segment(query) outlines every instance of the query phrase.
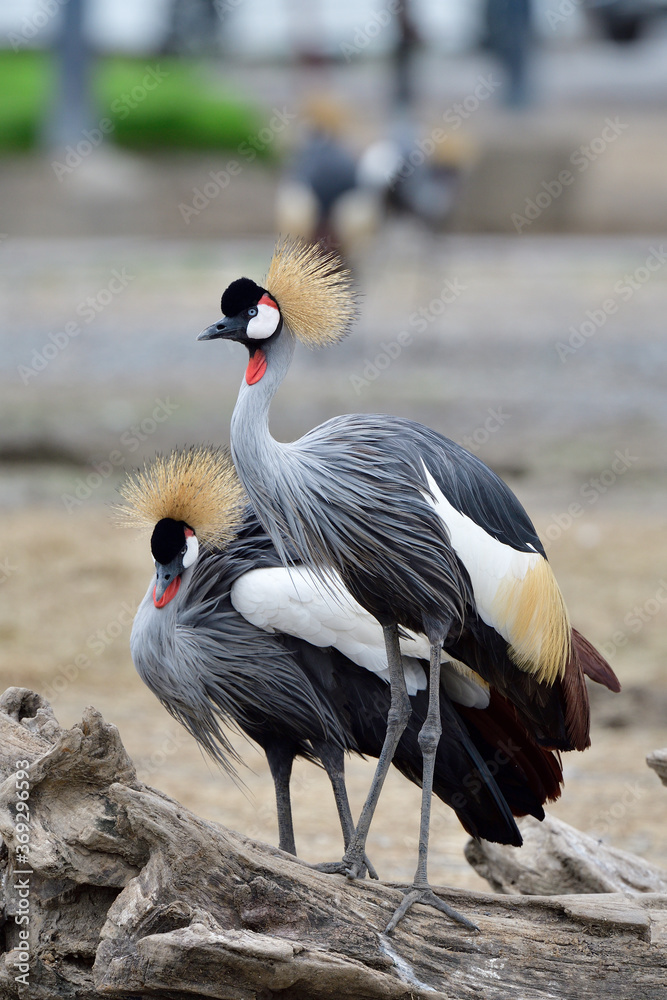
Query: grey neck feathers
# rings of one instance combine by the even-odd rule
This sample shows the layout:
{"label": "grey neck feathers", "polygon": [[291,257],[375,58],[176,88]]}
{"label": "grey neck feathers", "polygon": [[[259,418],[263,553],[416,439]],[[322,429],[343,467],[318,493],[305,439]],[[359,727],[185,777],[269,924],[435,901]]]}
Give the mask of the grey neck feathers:
{"label": "grey neck feathers", "polygon": [[267,368],[261,380],[253,385],[247,385],[244,376],[231,420],[230,435],[232,456],[239,476],[256,511],[259,521],[272,539],[283,562],[286,557],[284,539],[289,537],[288,525],[277,523],[275,501],[279,483],[285,476],[286,468],[293,445],[277,442],[269,431],[269,412],[271,401],[289,369],[295,349],[295,339],[286,328],[279,337],[265,349]]}
{"label": "grey neck feathers", "polygon": [[268,426],[270,405],[274,395],[289,370],[295,349],[295,339],[287,330],[283,330],[280,336],[273,342],[264,348],[267,364],[266,372],[259,382],[249,386],[244,377],[242,381],[236,406],[232,415],[231,424],[232,447],[242,444],[244,451],[252,447],[267,448],[277,444],[270,435]]}
{"label": "grey neck feathers", "polygon": [[[151,581],[147,592],[136,613],[130,641],[133,658],[142,677],[149,686],[155,687],[145,674],[169,672],[169,664],[176,661],[170,658],[178,646],[179,635],[175,626],[181,605],[187,600],[187,594],[194,569],[193,565],[182,573],[180,589],[175,597],[162,609],[155,608],[153,601],[155,577]],[[141,661],[141,668],[137,661]]]}

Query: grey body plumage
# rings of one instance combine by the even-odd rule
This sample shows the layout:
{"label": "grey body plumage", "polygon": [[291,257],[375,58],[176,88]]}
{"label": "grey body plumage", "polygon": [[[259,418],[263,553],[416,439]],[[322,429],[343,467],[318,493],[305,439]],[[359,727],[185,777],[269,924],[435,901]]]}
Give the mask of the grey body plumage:
{"label": "grey body plumage", "polygon": [[[137,612],[131,635],[131,653],[138,673],[168,711],[227,772],[235,776],[240,757],[226,731],[231,728],[253,738],[265,752],[275,786],[280,848],[296,854],[290,794],[290,779],[294,758],[300,757],[323,765],[330,779],[346,845],[352,837],[353,826],[344,780],[344,751],[357,749],[353,736],[341,723],[341,716],[311,683],[324,657],[319,650],[313,650],[314,674],[304,668],[303,642],[285,641],[250,624],[231,605],[231,587],[247,571],[277,564],[276,554],[249,511],[242,532],[223,550],[205,550],[190,568],[180,568],[178,591],[163,605],[156,600],[162,565],[156,561],[157,572]],[[187,481],[196,500],[196,483]],[[371,864],[366,865],[371,875],[376,876]]]}
{"label": "grey body plumage", "polygon": [[[374,781],[342,868],[352,875],[359,873],[366,836],[387,770],[410,714],[399,645],[400,626],[426,634],[430,645],[429,709],[418,739],[424,760],[419,860],[413,888],[388,924],[391,931],[414,900],[444,908],[429,888],[426,869],[431,790],[441,727],[439,700],[442,646],[514,701],[518,713],[543,745],[563,750],[588,746],[588,699],[566,609],[531,522],[510,490],[470,453],[422,425],[392,417],[355,415],[334,418],[290,444],[275,442],[268,429],[270,401],[289,369],[297,337],[312,345],[338,339],[353,311],[350,299],[341,310],[343,280],[333,276],[331,259],[297,245],[277,249],[266,283],[250,302],[247,278],[231,284],[222,297],[224,318],[200,334],[200,339],[230,338],[247,346],[250,360],[231,421],[231,448],[237,471],[259,518],[286,565],[293,545],[299,560],[321,574],[323,588],[333,568],[354,596],[383,625],[392,690],[386,737]],[[331,334],[327,333],[326,293],[331,285]],[[318,310],[307,311],[310,291]],[[470,922],[450,912],[467,927]]]}
{"label": "grey body plumage", "polygon": [[[521,551],[544,552],[531,521],[503,482],[472,454],[448,439],[415,422],[387,415],[365,414],[344,415],[327,421],[288,446],[272,440],[267,422],[258,420],[252,395],[243,385],[232,419],[232,456],[259,518],[286,563],[289,549],[297,552],[299,560],[321,571],[335,564],[358,601],[384,623],[392,620],[400,606],[401,624],[425,633],[424,617],[437,618],[444,611],[447,620],[461,626],[467,606],[473,603],[468,575],[452,547],[445,525],[424,497],[430,491],[424,468],[424,459],[447,497],[494,538]],[[373,592],[373,579],[380,583]]]}
{"label": "grey body plumage", "polygon": [[247,572],[278,565],[276,553],[249,510],[243,515],[247,502],[227,452],[218,448],[196,447],[162,456],[127,478],[120,491],[124,502],[117,509],[121,522],[150,530],[156,574],[136,615],[131,637],[131,650],[138,673],[172,715],[183,724],[209,755],[232,774],[240,759],[225,730],[230,726],[255,739],[265,752],[276,788],[280,847],[295,854],[289,778],[296,756],[323,763],[331,781],[345,839],[348,844],[353,828],[344,782],[344,749],[356,749],[353,736],[343,730],[340,713],[323,696],[321,679],[327,672],[326,656],[302,643],[262,631],[233,609],[231,587]]}
{"label": "grey body plumage", "polygon": [[179,593],[163,608],[154,607],[152,582],[137,611],[130,641],[132,658],[142,679],[175,718],[221,766],[233,774],[240,759],[226,731],[226,727],[248,730],[271,727],[271,719],[284,738],[298,745],[301,756],[314,759],[309,739],[328,739],[343,747],[345,740],[334,714],[321,702],[292,654],[270,635],[254,627],[233,609],[228,593],[236,574],[228,572],[230,558],[225,553],[207,553],[184,573]]}
{"label": "grey body plumage", "polygon": [[508,642],[479,617],[468,571],[454,549],[447,527],[426,499],[430,492],[425,466],[450,502],[494,539],[518,552],[544,555],[544,549],[526,512],[506,484],[476,457],[451,440],[414,421],[386,415],[356,414],[334,417],[288,445],[275,440],[269,431],[269,402],[288,369],[294,350],[294,338],[285,334],[270,345],[270,365],[258,385],[242,383],[231,423],[231,449],[235,465],[260,521],[286,565],[295,558],[323,574],[322,585],[326,589],[326,571],[334,566],[355,598],[385,626],[394,621],[443,645],[507,696],[512,696],[545,745],[564,750],[572,748],[563,706],[546,683],[518,670],[508,657]]}

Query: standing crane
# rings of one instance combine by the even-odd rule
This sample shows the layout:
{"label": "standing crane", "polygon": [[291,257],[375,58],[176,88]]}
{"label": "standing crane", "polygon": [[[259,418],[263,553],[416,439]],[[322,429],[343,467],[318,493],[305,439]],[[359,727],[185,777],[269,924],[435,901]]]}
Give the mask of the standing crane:
{"label": "standing crane", "polygon": [[326,242],[330,246],[345,244],[348,233],[344,223],[350,211],[339,212],[352,196],[355,207],[357,198],[353,196],[357,185],[355,158],[347,147],[343,135],[345,111],[331,100],[315,97],[307,102],[301,117],[302,123],[301,133],[287,170],[276,191],[276,224],[278,230],[297,233],[306,240]]}
{"label": "standing crane", "polygon": [[[290,775],[295,756],[322,763],[330,779],[347,848],[355,834],[344,781],[344,751],[380,756],[390,699],[384,643],[380,625],[345,590],[340,580],[330,577],[331,592],[324,600],[316,576],[297,561],[288,571],[246,500],[226,451],[199,446],[161,458],[128,478],[121,489],[123,522],[149,529],[156,572],[135,617],[131,638],[132,657],[140,676],[170,713],[191,733],[203,749],[231,774],[240,759],[222,724],[232,724],[260,745],[266,755],[275,786],[280,848],[296,854],[290,798]],[[439,745],[434,772],[434,792],[453,808],[471,836],[513,845],[522,842],[512,814],[544,817],[543,802],[559,797],[562,774],[557,756],[540,747],[516,719],[509,703],[459,664],[443,662],[441,719],[447,733]],[[402,638],[403,663],[413,715],[399,743],[392,763],[416,784],[421,776],[418,734],[428,709],[423,639],[406,632]],[[277,609],[286,626],[281,629],[274,619]],[[335,866],[325,863],[316,867],[326,871]]]}
{"label": "standing crane", "polygon": [[411,713],[401,658],[399,628],[427,637],[429,649],[429,705],[418,739],[423,754],[422,797],[418,863],[414,881],[386,928],[390,932],[414,902],[426,902],[468,924],[433,893],[427,875],[428,838],[434,767],[441,733],[440,678],[443,649],[513,705],[516,716],[542,747],[557,750],[585,749],[589,744],[589,708],[584,672],[617,691],[620,685],[605,660],[571,627],[564,601],[531,520],[509,488],[472,453],[417,422],[384,415],[349,415],[333,418],[290,444],[275,442],[268,429],[270,401],[289,370],[297,339],[312,347],[333,344],[349,331],[356,309],[349,275],[329,252],[288,239],[277,246],[263,287],[245,276],[232,282],[221,297],[222,318],[198,335],[201,340],[222,338],[240,342],[249,350],[249,360],[231,421],[231,451],[239,475],[258,517],[286,566],[297,559],[318,575],[325,594],[334,570],[360,605],[374,616],[383,628],[391,687],[386,736],[373,781],[352,841],[339,869],[354,878],[362,872],[368,830],[387,770]]}

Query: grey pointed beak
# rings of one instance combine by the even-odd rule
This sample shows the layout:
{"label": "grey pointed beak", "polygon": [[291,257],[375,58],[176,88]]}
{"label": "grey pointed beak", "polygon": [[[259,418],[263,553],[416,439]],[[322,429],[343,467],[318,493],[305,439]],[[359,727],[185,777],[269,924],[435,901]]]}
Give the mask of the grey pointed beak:
{"label": "grey pointed beak", "polygon": [[167,564],[156,563],[156,580],[154,592],[154,602],[157,604],[162,599],[167,589],[183,572],[182,557],[179,555],[171,562]]}
{"label": "grey pointed beak", "polygon": [[229,339],[233,340],[246,333],[247,324],[247,320],[238,316],[236,317],[224,317],[204,330],[198,335],[197,340],[202,341],[216,339]]}

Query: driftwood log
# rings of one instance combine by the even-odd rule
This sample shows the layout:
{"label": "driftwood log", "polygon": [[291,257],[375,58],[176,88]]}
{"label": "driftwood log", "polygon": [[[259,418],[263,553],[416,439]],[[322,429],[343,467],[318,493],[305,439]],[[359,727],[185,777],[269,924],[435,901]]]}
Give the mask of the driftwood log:
{"label": "driftwood log", "polygon": [[607,846],[602,842],[547,814],[543,823],[528,817],[518,822],[524,841],[521,850],[483,841],[469,840],[465,848],[465,856],[474,869],[488,881],[494,891],[514,895],[543,895],[595,893],[626,893],[667,892],[667,871],[629,852]]}
{"label": "driftwood log", "polygon": [[[46,998],[135,998],[254,1000],[454,1000],[465,997],[487,1000],[584,1000],[612,996],[664,1000],[667,977],[667,893],[515,897],[441,889],[437,893],[478,924],[480,933],[467,932],[424,906],[415,906],[389,939],[382,930],[401,896],[399,887],[321,874],[283,853],[201,819],[165,795],[140,783],[115,727],[105,723],[97,711],[87,708],[82,723],[62,731],[47,702],[32,692],[13,687],[0,698],[0,832],[3,838],[4,962],[0,967],[0,997]],[[21,797],[23,779],[18,774],[29,771],[29,798]]]}
{"label": "driftwood log", "polygon": [[647,765],[654,770],[664,785],[667,785],[667,748],[655,751],[647,757]]}

